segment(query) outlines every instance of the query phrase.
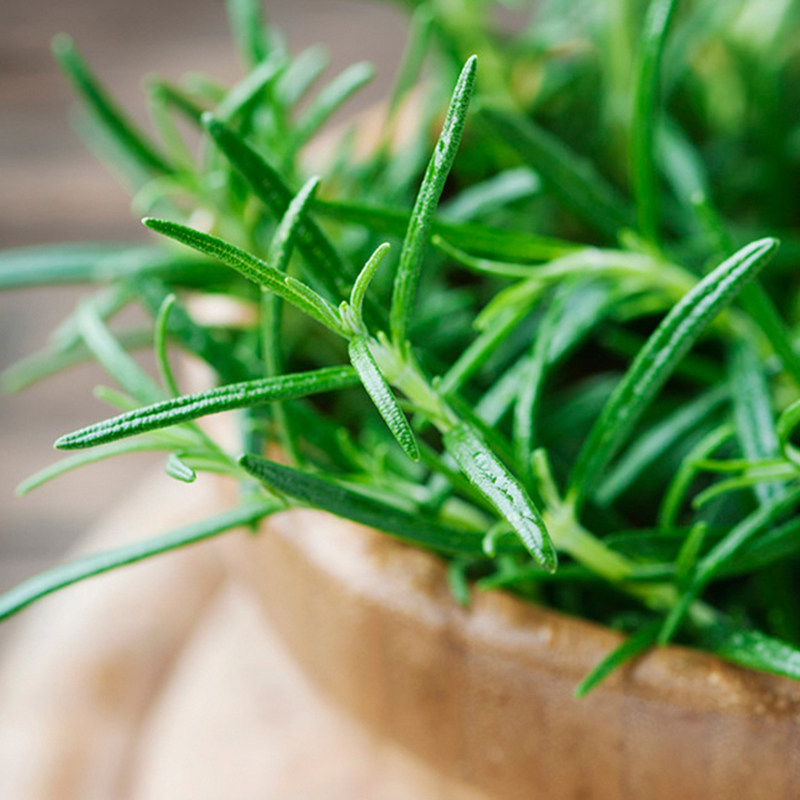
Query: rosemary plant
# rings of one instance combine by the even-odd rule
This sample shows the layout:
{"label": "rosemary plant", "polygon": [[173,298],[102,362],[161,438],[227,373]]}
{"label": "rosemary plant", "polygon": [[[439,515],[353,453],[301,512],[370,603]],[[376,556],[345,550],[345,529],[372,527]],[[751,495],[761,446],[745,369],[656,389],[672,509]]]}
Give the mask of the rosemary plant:
{"label": "rosemary plant", "polygon": [[[791,437],[800,420],[800,366],[795,319],[800,157],[797,4],[785,3],[773,14],[754,0],[653,0],[648,4],[572,0],[514,4],[514,34],[497,24],[492,0],[409,1],[409,40],[374,148],[359,147],[352,129],[340,136],[322,176],[307,176],[304,149],[338,108],[372,76],[372,67],[357,64],[317,90],[327,63],[317,47],[293,56],[253,0],[228,0],[232,29],[246,73],[233,88],[194,74],[177,83],[152,78],[146,92],[157,139],[139,129],[112,100],[68,37],[54,40],[55,56],[84,105],[86,137],[123,171],[134,190],[134,207],[153,234],[151,245],[47,245],[0,255],[0,288],[81,282],[97,286],[42,350],[6,371],[5,387],[15,391],[86,358],[97,359],[118,387],[101,394],[119,413],[61,437],[55,447],[73,453],[20,485],[22,494],[75,467],[138,450],[163,451],[167,476],[190,483],[201,470],[229,475],[241,484],[241,505],[203,523],[63,566],[27,581],[0,599],[0,619],[12,615],[43,595],[91,575],[216,535],[293,506],[312,506],[373,527],[446,559],[455,599],[468,604],[471,589],[498,588],[631,633],[577,688],[584,694],[626,659],[676,639],[748,667],[800,679],[800,605],[793,589],[800,573],[800,452]],[[207,391],[182,395],[168,355],[172,345],[208,363],[219,384]],[[251,310],[242,326],[211,326],[193,314],[192,297],[222,294]],[[195,422],[204,416],[236,409],[241,447],[230,453]],[[154,320],[148,330],[126,329],[114,317],[130,304],[140,304]],[[160,379],[144,372],[130,352],[154,346]],[[417,124],[409,131],[397,123],[409,103]]]}

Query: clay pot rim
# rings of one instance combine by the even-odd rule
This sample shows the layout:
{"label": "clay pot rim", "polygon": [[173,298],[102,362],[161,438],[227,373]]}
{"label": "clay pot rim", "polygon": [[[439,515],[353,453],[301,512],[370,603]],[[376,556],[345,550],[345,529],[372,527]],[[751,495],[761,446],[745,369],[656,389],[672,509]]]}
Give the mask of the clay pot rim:
{"label": "clay pot rim", "polygon": [[[496,652],[500,659],[556,673],[578,682],[623,639],[623,635],[597,623],[529,603],[499,590],[472,591],[472,601],[466,610],[458,605],[449,591],[444,562],[435,555],[398,541],[390,536],[317,510],[295,508],[266,519],[261,535],[277,535],[290,549],[341,584],[344,591],[359,595],[363,601],[388,612],[422,617],[427,626],[441,628],[443,647],[475,638]],[[800,714],[800,682],[732,665],[707,652],[672,645],[652,650],[619,669],[593,692],[624,694],[685,709],[687,713],[714,712],[773,719]]]}

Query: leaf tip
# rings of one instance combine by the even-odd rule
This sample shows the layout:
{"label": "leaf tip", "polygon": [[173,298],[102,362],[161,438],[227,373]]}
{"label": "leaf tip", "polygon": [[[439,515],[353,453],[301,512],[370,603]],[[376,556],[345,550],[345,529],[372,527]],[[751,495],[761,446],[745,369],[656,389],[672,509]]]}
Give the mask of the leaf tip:
{"label": "leaf tip", "polygon": [[554,546],[553,546],[548,537],[545,540],[541,552],[538,554],[539,560],[544,569],[550,574],[556,574],[558,567],[558,556]]}
{"label": "leaf tip", "polygon": [[51,51],[53,55],[57,60],[61,61],[75,52],[75,46],[73,38],[65,33],[61,32],[54,35],[51,41]]}
{"label": "leaf tip", "polygon": [[204,111],[200,117],[200,121],[203,127],[212,137],[222,129],[223,125],[214,115],[212,111]]}

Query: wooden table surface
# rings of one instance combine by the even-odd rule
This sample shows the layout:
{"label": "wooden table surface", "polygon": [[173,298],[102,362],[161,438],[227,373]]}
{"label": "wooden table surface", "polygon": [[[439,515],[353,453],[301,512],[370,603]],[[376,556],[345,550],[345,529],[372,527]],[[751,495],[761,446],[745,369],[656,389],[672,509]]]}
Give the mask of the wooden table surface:
{"label": "wooden table surface", "polygon": [[[239,65],[229,42],[223,2],[219,0],[69,0],[3,0],[0,30],[0,248],[72,240],[137,240],[146,234],[130,211],[126,193],[92,157],[69,127],[68,112],[73,98],[50,58],[49,41],[57,31],[69,32],[106,83],[140,122],[148,124],[140,94],[141,76],[158,72],[177,79],[184,71],[203,71],[229,82],[239,77]],[[90,396],[93,386],[102,379],[99,370],[82,366],[14,397],[0,396],[0,591],[60,558],[90,524],[119,501],[155,458],[132,456],[81,470],[58,480],[21,499],[13,495],[14,486],[23,478],[57,458],[50,446],[58,435],[104,416],[108,411]],[[328,43],[332,59],[331,75],[356,60],[368,59],[377,65],[378,77],[348,109],[353,112],[384,96],[402,49],[404,28],[398,10],[390,4],[355,0],[268,0],[269,21],[284,30],[294,53],[319,40]],[[51,327],[68,313],[83,290],[70,288],[0,293],[0,369],[44,344]]]}

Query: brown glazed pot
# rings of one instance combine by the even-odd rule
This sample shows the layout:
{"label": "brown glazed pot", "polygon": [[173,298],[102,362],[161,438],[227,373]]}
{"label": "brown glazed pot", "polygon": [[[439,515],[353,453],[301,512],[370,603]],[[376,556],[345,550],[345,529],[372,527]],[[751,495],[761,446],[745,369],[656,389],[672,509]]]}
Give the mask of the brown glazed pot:
{"label": "brown glazed pot", "polygon": [[475,593],[470,607],[462,610],[449,595],[442,562],[428,554],[405,546],[384,535],[315,511],[296,510],[273,517],[259,536],[237,535],[232,543],[233,564],[255,591],[268,618],[308,676],[374,733],[414,753],[443,775],[502,800],[631,800],[786,799],[800,797],[800,684],[730,666],[709,655],[677,647],[662,648],[624,668],[586,698],[577,701],[572,694],[579,679],[620,640],[618,634],[594,624],[525,603],[500,592]]}

